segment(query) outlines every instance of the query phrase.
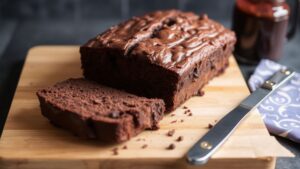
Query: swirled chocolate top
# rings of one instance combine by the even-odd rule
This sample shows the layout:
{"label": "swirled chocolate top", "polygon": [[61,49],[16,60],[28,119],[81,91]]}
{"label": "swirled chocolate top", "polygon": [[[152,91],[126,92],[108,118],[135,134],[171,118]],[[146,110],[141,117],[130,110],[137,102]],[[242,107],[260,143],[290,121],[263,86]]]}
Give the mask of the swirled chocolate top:
{"label": "swirled chocolate top", "polygon": [[208,18],[206,14],[199,16],[190,12],[184,12],[176,10],[168,10],[166,11],[158,11],[139,17],[135,17],[118,25],[112,27],[95,38],[91,40],[83,47],[112,49],[120,54],[120,57],[134,58],[144,60],[171,70],[179,74],[183,73],[188,67],[220,48],[226,47],[227,43],[236,43],[235,34],[231,31],[220,24]]}

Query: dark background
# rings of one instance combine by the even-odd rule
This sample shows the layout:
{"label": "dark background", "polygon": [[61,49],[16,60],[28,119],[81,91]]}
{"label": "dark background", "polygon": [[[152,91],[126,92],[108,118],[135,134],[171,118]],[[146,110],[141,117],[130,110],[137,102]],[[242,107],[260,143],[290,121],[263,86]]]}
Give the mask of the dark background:
{"label": "dark background", "polygon": [[[175,8],[183,10],[193,11],[197,13],[206,13],[212,18],[222,23],[229,28],[231,27],[231,18],[234,2],[233,0],[0,0],[0,129],[1,129],[13,95],[26,54],[29,48],[37,45],[54,44],[74,44],[78,45],[82,44],[92,37],[105,30],[110,26],[130,17],[154,10]],[[300,36],[298,32],[297,36],[285,45],[284,57],[279,62],[300,71]],[[300,168],[299,149],[300,145],[283,139],[278,138],[281,143],[296,154],[297,158],[280,158],[277,163],[277,169]],[[256,66],[240,65],[246,80],[249,76]]]}

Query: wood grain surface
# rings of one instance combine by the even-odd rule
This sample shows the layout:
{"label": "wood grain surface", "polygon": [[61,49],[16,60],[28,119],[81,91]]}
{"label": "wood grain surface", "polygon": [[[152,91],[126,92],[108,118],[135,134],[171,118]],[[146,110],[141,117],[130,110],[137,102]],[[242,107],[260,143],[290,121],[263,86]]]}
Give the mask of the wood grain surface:
{"label": "wood grain surface", "polygon": [[[121,144],[105,145],[94,140],[86,140],[75,137],[68,132],[53,126],[41,114],[38,101],[35,92],[39,89],[72,77],[81,77],[79,46],[39,46],[31,49],[28,54],[12,104],[0,143],[0,168],[7,168],[11,169],[20,168],[30,168],[45,169],[56,168],[91,169],[96,168],[105,169],[110,168],[135,169],[186,168],[218,168],[269,169],[274,168],[276,156],[292,156],[289,152],[279,145],[275,138],[269,135],[257,110],[252,111],[249,116],[205,166],[191,166],[186,163],[184,157],[188,150],[208,129],[209,123],[213,124],[237,105],[241,100],[249,95],[248,88],[233,57],[230,58],[230,65],[224,74],[214,79],[204,89],[205,93],[204,97],[193,97],[179,108],[170,114],[166,115],[160,124],[161,128],[156,131],[146,131],[127,142]],[[182,106],[188,106],[193,116],[186,115]],[[175,129],[175,134],[171,137],[166,136],[167,131]],[[175,149],[171,150],[165,149],[171,144],[175,144]],[[118,155],[114,155],[112,149],[118,148]],[[180,136],[184,137],[182,141],[175,141]],[[125,144],[128,149],[121,149]],[[141,148],[146,144],[147,148]]]}

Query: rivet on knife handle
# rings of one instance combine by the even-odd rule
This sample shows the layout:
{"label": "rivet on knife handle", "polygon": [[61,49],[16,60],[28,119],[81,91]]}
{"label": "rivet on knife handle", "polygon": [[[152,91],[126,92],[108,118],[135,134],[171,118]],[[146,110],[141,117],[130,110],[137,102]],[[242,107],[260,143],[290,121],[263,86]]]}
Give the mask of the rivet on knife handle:
{"label": "rivet on knife handle", "polygon": [[190,164],[197,165],[205,164],[216,150],[221,146],[232,133],[239,124],[253,108],[260,104],[263,100],[280,86],[292,77],[295,73],[290,69],[286,69],[277,72],[259,88],[246,98],[235,108],[221,119],[218,123],[199,140],[196,143],[189,151],[187,155],[187,160]]}

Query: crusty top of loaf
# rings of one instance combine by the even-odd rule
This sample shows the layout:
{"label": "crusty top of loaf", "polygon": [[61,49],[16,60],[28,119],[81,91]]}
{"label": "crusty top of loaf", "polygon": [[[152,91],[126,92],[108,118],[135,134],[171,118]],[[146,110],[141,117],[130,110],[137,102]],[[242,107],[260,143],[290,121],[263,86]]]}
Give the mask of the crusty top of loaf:
{"label": "crusty top of loaf", "polygon": [[182,72],[192,64],[196,63],[202,58],[206,56],[229,43],[235,43],[235,34],[231,31],[220,24],[208,18],[207,15],[203,15],[199,16],[190,12],[184,12],[176,10],[169,10],[165,11],[157,11],[140,17],[136,17],[112,27],[108,30],[88,42],[84,47],[93,48],[102,48],[110,50],[118,51],[120,57],[134,58],[144,60],[174,71],[178,73]]}
{"label": "crusty top of loaf", "polygon": [[92,119],[103,118],[107,120],[120,120],[124,116],[129,114],[135,117],[141,116],[140,113],[148,114],[151,116],[152,113],[157,113],[163,115],[165,109],[164,106],[164,102],[160,99],[151,99],[140,97],[118,90],[111,88],[83,79],[71,79],[58,83],[51,87],[46,88],[38,91],[37,94],[41,99],[42,97],[44,101],[61,110],[71,112],[77,114],[81,117],[85,119],[94,118]]}

